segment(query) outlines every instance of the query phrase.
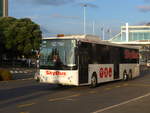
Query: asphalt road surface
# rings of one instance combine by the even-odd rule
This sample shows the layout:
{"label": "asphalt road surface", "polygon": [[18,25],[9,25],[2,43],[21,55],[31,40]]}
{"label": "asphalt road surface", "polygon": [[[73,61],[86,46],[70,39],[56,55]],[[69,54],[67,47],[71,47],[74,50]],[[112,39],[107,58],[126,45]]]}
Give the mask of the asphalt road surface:
{"label": "asphalt road surface", "polygon": [[56,85],[42,84],[35,82],[37,81],[31,80],[17,80],[5,82],[0,82],[0,113],[150,113],[150,72],[146,72],[140,77],[130,81],[120,81],[102,84],[101,84],[96,88],[92,89],[87,86],[77,87],[60,87]]}

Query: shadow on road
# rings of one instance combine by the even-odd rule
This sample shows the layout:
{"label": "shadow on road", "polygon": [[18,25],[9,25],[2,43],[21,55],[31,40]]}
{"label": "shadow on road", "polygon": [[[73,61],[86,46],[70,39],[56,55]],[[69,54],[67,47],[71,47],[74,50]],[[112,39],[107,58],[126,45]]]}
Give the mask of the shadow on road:
{"label": "shadow on road", "polygon": [[62,86],[64,87],[55,85],[43,84],[39,84],[37,85],[26,86],[22,87],[9,89],[0,89],[0,108],[4,108],[14,104],[24,102],[30,100],[36,99],[42,96],[50,95],[53,94],[57,93],[61,91],[67,90],[71,88],[73,88],[73,86]]}
{"label": "shadow on road", "polygon": [[[54,94],[58,93],[62,91],[73,89],[76,89],[72,91],[78,91],[78,93],[81,89],[83,93],[83,89],[85,89],[81,87],[75,88],[72,86],[61,86],[45,84],[34,83],[34,82],[33,80],[33,84],[29,85],[15,88],[7,89],[0,89],[0,108],[4,108],[9,106],[15,104],[31,100],[36,99],[38,99],[40,97]],[[149,76],[150,74],[150,69],[142,71],[141,70],[141,75],[136,79],[139,79],[144,76]],[[9,83],[8,84],[9,86]]]}

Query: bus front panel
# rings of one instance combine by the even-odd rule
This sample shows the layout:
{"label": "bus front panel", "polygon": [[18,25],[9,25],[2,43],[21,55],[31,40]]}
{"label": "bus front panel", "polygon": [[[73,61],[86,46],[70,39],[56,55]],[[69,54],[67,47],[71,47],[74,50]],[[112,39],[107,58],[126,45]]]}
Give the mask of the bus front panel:
{"label": "bus front panel", "polygon": [[42,41],[42,46],[40,52],[40,73],[40,81],[42,82],[56,84],[63,84],[74,85],[78,85],[78,70],[76,53],[76,40],[70,39],[46,39]]}

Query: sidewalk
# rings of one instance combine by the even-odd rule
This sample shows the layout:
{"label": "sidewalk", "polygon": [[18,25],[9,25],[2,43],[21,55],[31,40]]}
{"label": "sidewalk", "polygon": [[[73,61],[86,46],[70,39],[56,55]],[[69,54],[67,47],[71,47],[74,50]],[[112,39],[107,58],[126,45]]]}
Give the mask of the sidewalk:
{"label": "sidewalk", "polygon": [[9,70],[13,77],[13,80],[21,79],[25,79],[34,78],[34,75],[36,71],[36,68],[14,68],[6,67],[8,68],[4,67],[0,67],[0,69],[5,69]]}

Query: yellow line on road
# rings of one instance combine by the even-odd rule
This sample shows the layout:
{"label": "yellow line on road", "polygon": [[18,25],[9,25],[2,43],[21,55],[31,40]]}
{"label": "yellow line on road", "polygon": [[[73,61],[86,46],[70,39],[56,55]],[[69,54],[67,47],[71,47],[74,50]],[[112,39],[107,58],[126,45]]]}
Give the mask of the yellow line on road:
{"label": "yellow line on road", "polygon": [[122,86],[115,86],[116,88],[120,88]]}
{"label": "yellow line on road", "polygon": [[123,85],[123,86],[127,86],[130,85],[126,83],[124,84]]}
{"label": "yellow line on road", "polygon": [[70,98],[76,97],[80,96],[80,94],[77,94],[69,96],[59,98],[49,99],[48,101],[52,102],[57,101],[64,100]]}
{"label": "yellow line on road", "polygon": [[26,104],[18,105],[19,108],[28,107],[33,105],[37,103],[30,103]]}
{"label": "yellow line on road", "polygon": [[125,86],[129,86],[129,84],[125,83],[126,84],[114,85],[111,87],[105,88],[105,90],[110,90],[115,88],[119,88]]}
{"label": "yellow line on road", "polygon": [[131,86],[139,86],[150,87],[150,84],[128,84]]}
{"label": "yellow line on road", "polygon": [[95,91],[89,91],[89,93],[94,94],[98,92]]}
{"label": "yellow line on road", "polygon": [[113,88],[105,88],[105,90],[111,90]]}
{"label": "yellow line on road", "polygon": [[19,112],[22,113],[30,113],[28,112]]}

